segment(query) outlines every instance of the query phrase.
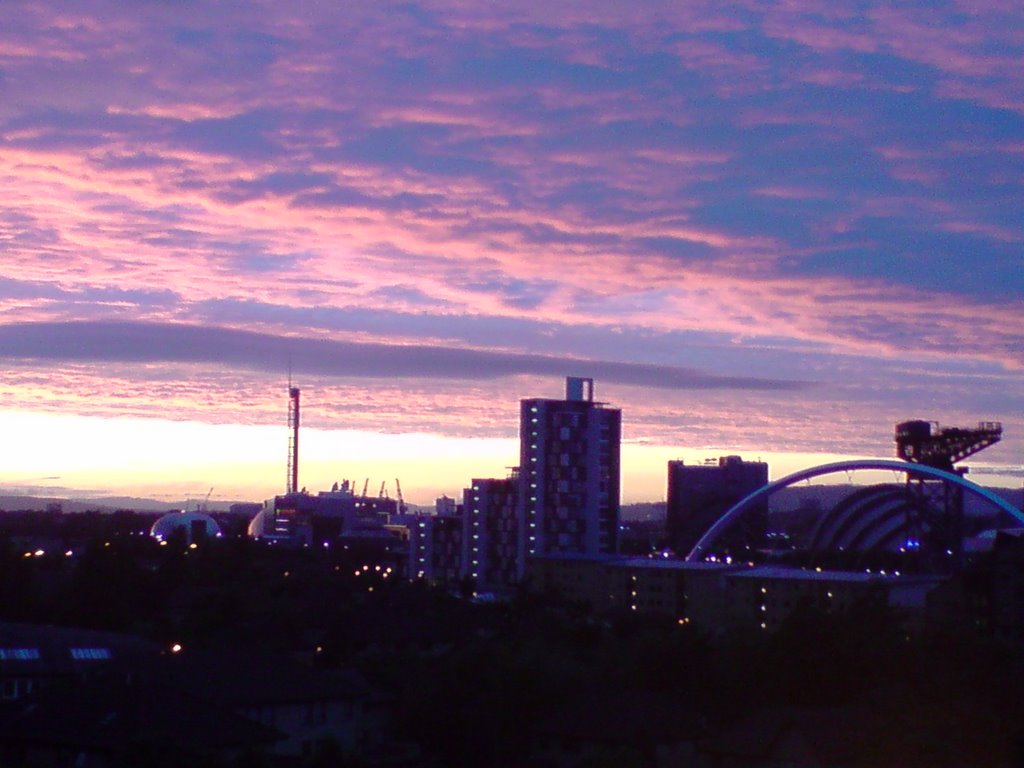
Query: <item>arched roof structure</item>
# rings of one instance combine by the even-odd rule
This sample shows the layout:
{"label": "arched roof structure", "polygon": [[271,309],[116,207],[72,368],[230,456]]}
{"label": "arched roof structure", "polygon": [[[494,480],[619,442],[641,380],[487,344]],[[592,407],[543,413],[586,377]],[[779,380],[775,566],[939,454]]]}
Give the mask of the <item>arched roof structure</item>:
{"label": "arched roof structure", "polygon": [[199,526],[208,538],[219,538],[222,534],[219,526],[211,515],[201,512],[178,511],[165,514],[156,521],[151,528],[150,535],[155,538],[162,541],[168,539],[179,531],[183,532],[187,543],[193,543],[194,526]]}
{"label": "arched roof structure", "polygon": [[949,482],[961,487],[966,491],[989,502],[1010,515],[1024,526],[1024,513],[996,494],[956,474],[932,467],[905,461],[882,459],[856,459],[822,465],[802,470],[770,483],[745,497],[721,516],[697,542],[685,559],[690,562],[699,562],[707,550],[730,525],[749,510],[778,490],[812,478],[835,473],[862,470],[887,470]]}
{"label": "arched roof structure", "polygon": [[884,484],[864,487],[846,497],[826,513],[820,516],[807,544],[809,550],[869,550],[890,545],[911,533],[911,519],[918,510],[919,501],[902,485]]}

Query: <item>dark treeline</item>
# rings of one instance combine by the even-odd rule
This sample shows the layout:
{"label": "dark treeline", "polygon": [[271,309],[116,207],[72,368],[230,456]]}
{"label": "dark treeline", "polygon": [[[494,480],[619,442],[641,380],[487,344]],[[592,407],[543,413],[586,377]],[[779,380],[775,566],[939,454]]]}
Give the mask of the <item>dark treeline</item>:
{"label": "dark treeline", "polygon": [[81,533],[40,555],[25,546],[28,531],[0,528],[0,621],[51,623],[132,633],[160,642],[215,648],[244,646],[304,654],[320,666],[357,669],[389,700],[395,741],[420,745],[425,766],[510,766],[547,764],[538,757],[551,740],[587,728],[622,728],[623,737],[585,765],[656,765],[653,746],[666,730],[700,743],[761,712],[790,710],[829,713],[856,733],[844,766],[1016,766],[1024,708],[1020,692],[1024,687],[1018,651],[969,630],[920,630],[908,635],[896,613],[866,605],[835,617],[799,609],[775,635],[745,633],[712,637],[663,618],[639,615],[597,617],[555,599],[523,593],[509,602],[478,604],[452,591],[405,581],[373,568],[366,570],[342,550],[275,550],[238,536],[204,542],[193,550],[180,539],[161,546],[124,517],[103,516],[92,536]]}

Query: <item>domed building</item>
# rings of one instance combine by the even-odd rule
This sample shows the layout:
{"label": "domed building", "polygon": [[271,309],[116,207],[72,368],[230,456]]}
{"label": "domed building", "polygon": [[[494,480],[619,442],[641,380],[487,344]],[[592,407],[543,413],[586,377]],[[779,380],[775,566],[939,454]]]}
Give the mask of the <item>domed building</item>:
{"label": "domed building", "polygon": [[164,541],[176,536],[183,532],[185,542],[189,544],[197,542],[203,539],[220,538],[222,533],[218,524],[208,513],[180,511],[166,514],[159,518],[153,525],[150,531],[150,535],[160,541]]}

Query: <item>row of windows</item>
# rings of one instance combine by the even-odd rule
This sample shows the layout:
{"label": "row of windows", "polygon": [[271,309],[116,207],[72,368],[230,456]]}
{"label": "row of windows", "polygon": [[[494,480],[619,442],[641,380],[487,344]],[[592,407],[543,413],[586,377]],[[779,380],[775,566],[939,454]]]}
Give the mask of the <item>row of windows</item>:
{"label": "row of windows", "polygon": [[39,650],[34,648],[0,648],[0,660],[37,660],[41,657]]}
{"label": "row of windows", "polygon": [[[35,661],[41,658],[39,648],[0,648],[0,661]],[[103,647],[72,647],[69,652],[72,659],[79,660],[108,660],[112,658],[110,649]]]}
{"label": "row of windows", "polygon": [[71,648],[71,657],[76,660],[108,660],[112,657],[109,648]]}

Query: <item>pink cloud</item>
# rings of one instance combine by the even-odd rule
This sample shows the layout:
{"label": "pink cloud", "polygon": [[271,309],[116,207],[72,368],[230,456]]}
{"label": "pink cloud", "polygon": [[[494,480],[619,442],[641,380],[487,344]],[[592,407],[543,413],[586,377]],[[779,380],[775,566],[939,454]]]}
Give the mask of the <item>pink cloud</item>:
{"label": "pink cloud", "polygon": [[941,223],[938,228],[943,231],[958,233],[972,234],[1007,243],[1019,243],[1024,241],[1024,233],[1020,229],[966,220],[952,220]]}
{"label": "pink cloud", "polygon": [[[4,47],[17,70],[30,57],[55,64],[85,56],[103,84],[43,97],[44,76],[20,92],[70,109],[83,102],[98,114],[146,122],[132,129],[101,124],[77,146],[57,146],[68,130],[31,126],[10,128],[0,166],[6,204],[53,233],[48,242],[5,242],[4,262],[25,279],[83,288],[172,289],[182,297],[178,308],[98,303],[92,306],[33,304],[33,312],[110,316],[187,316],[190,304],[222,297],[285,306],[310,300],[330,306],[374,307],[373,291],[401,282],[454,312],[575,324],[632,324],[667,333],[698,329],[729,334],[777,335],[848,350],[937,355],[968,342],[956,329],[983,302],[964,298],[965,311],[940,311],[933,335],[887,333],[877,316],[916,332],[942,296],[854,279],[787,276],[776,272],[779,263],[799,264],[799,247],[769,228],[753,234],[731,223],[705,224],[698,215],[711,187],[727,183],[761,148],[742,145],[744,131],[768,127],[818,128],[814,136],[859,137],[866,120],[798,100],[764,106],[741,97],[789,88],[802,79],[824,87],[856,88],[862,73],[822,59],[813,66],[777,66],[766,54],[745,52],[699,37],[702,31],[748,29],[719,12],[659,5],[649,17],[608,4],[567,9],[434,6],[443,22],[430,31],[371,6],[302,19],[276,6],[248,25],[237,7],[224,12],[242,28],[279,34],[295,48],[252,72],[210,58],[223,42],[229,58],[244,51],[226,23],[215,26],[218,46],[192,51],[169,38],[170,11],[139,11],[110,28],[88,13],[45,22],[41,39],[18,38]],[[843,29],[843,9],[815,20],[791,11],[765,13],[763,29],[818,53],[892,51],[949,73],[937,95],[993,94],[1006,82],[1004,60],[979,52],[982,27],[945,30],[923,16],[882,10],[868,16],[874,26]],[[423,56],[436,65],[435,78],[458,64],[455,46],[485,33],[496,48],[509,43],[624,78],[602,88],[558,82],[559,70],[537,82],[466,85],[389,78],[371,64]],[[754,197],[792,201],[838,200],[840,210],[809,221],[853,232],[871,217],[903,216],[926,229],[979,234],[1009,243],[1015,232],[956,211],[947,201],[881,193],[846,207],[842,189],[823,194],[815,182],[754,178]],[[687,104],[686,90],[653,97],[630,81],[620,46],[630,53],[669,53],[709,83],[712,96],[738,100],[720,121],[735,137],[701,141],[703,105]],[[276,157],[235,155],[229,142],[202,146],[176,138],[179,130],[215,119],[246,118],[267,112],[280,121],[252,131],[253,140],[270,137],[280,150]],[[881,150],[893,178],[932,188],[942,177],[932,151],[892,145]],[[514,278],[540,287],[533,307],[513,307],[504,292],[470,285],[469,275],[494,272],[497,284]],[[972,354],[1016,362],[1012,332],[992,321],[990,341],[969,340]],[[348,141],[387,127],[402,129],[376,160],[344,155]],[[319,176],[305,188],[274,187],[273,174],[306,172]],[[656,238],[694,249],[686,258],[663,255],[642,243]],[[403,163],[385,164],[408,135],[422,153]],[[627,43],[603,40],[588,27],[618,24]],[[667,138],[657,142],[631,120],[665,126]],[[623,123],[622,144],[604,143],[600,130]],[[657,28],[668,20],[683,38],[667,44]],[[201,30],[203,19],[186,11],[176,24]],[[601,300],[582,311],[573,298],[585,294]],[[465,159],[472,169],[456,174],[444,165]],[[332,110],[327,118],[308,117],[316,109]],[[403,195],[423,202],[402,207]],[[825,307],[813,297],[835,296]]]}
{"label": "pink cloud", "polygon": [[804,200],[825,199],[829,197],[830,193],[823,189],[819,188],[795,186],[778,185],[774,185],[754,190],[754,194],[774,198],[786,200]]}

